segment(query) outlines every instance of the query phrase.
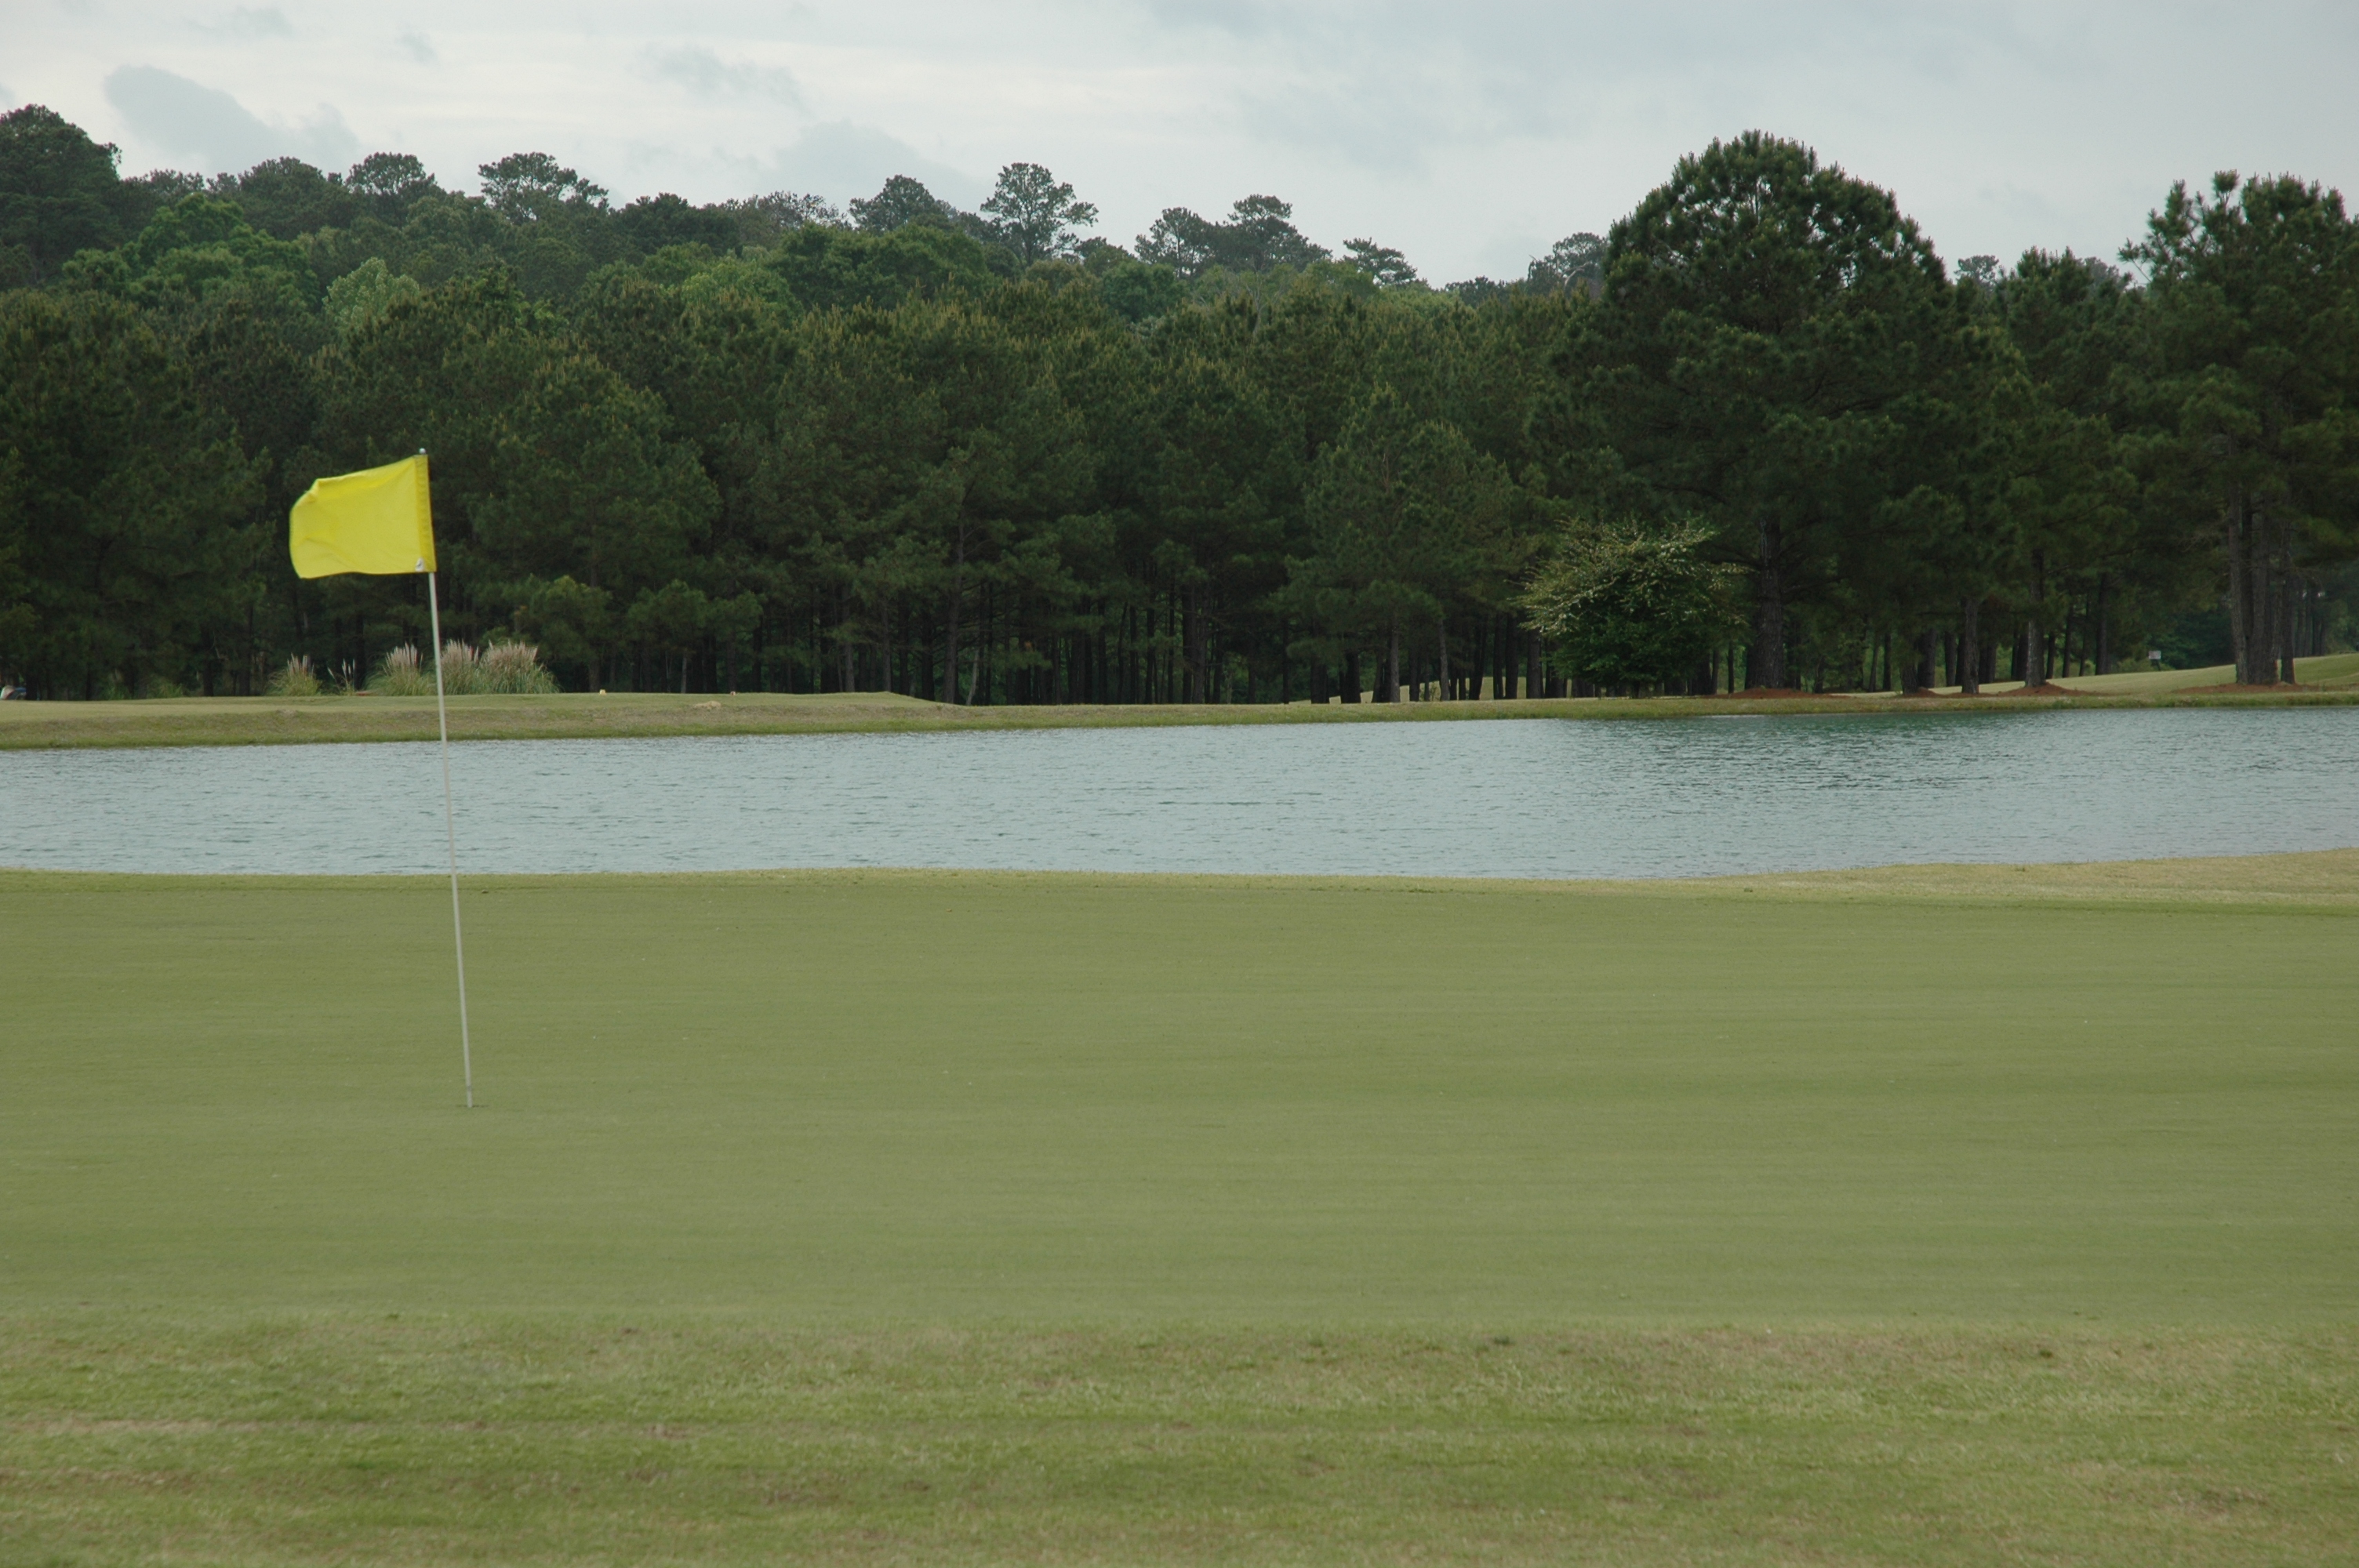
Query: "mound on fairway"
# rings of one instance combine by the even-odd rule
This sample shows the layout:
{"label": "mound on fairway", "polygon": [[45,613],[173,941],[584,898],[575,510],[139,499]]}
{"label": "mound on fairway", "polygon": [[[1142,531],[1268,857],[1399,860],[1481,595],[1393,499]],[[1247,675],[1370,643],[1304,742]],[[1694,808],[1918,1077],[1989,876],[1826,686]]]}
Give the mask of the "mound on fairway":
{"label": "mound on fairway", "polygon": [[2359,854],[2137,868],[1940,869],[1652,887],[863,873],[482,881],[466,894],[481,1110],[459,1108],[444,891],[432,881],[0,876],[8,1039],[0,1080],[0,1561],[944,1560],[2331,1561],[2358,1509],[2359,1057],[2351,1034]]}

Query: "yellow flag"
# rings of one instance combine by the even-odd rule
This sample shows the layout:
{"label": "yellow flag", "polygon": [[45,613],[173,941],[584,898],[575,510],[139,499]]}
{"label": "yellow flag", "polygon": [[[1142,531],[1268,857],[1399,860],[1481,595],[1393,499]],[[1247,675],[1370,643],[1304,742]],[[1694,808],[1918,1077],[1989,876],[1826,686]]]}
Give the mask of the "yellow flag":
{"label": "yellow flag", "polygon": [[421,453],[394,463],[353,473],[321,478],[295,504],[290,514],[290,552],[298,576],[308,579],[344,573],[406,574],[436,570],[426,454]]}

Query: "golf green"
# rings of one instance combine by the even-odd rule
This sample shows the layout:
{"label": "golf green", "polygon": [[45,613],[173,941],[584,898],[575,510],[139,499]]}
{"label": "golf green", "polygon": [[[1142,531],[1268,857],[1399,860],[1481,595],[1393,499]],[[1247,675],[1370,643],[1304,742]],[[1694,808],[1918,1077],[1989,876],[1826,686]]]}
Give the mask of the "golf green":
{"label": "golf green", "polygon": [[804,1323],[1680,1323],[2108,1322],[2277,1325],[2350,1321],[2359,1304],[2359,1074],[2351,904],[2011,896],[2004,881],[1954,896],[1809,884],[1664,888],[848,873],[475,881],[466,893],[478,1109],[462,1109],[445,887],[434,881],[125,879],[16,873],[0,880],[9,1044],[0,1062],[0,1291],[11,1308],[688,1310]]}

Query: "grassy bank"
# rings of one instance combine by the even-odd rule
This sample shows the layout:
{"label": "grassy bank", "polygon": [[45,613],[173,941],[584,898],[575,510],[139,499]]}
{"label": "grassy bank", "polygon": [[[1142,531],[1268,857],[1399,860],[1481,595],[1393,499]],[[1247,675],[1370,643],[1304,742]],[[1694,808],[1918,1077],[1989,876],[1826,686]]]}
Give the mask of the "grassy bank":
{"label": "grassy bank", "polygon": [[[1413,721],[1507,718],[1645,719],[1721,711],[1824,713],[1986,710],[2067,706],[2112,707],[2340,704],[2359,701],[2359,654],[2297,661],[2301,690],[2228,691],[2232,668],[2138,673],[2069,680],[2060,695],[2023,696],[2010,684],[1974,698],[1854,694],[1782,697],[1553,699],[1385,705],[1181,705],[961,708],[885,693],[810,695],[580,694],[462,697],[450,701],[451,733],[457,739],[516,739],[1205,724]],[[432,698],[364,697],[207,698],[0,704],[0,749],[434,740],[438,730]]]}
{"label": "grassy bank", "polygon": [[1594,885],[853,873],[483,881],[466,895],[481,1110],[459,1109],[444,891],[430,881],[0,876],[0,1562],[1374,1561],[2287,1563],[2340,1561],[2359,1494],[2359,1054],[2351,1044],[2359,852],[2121,867],[1923,869],[1681,884]]}

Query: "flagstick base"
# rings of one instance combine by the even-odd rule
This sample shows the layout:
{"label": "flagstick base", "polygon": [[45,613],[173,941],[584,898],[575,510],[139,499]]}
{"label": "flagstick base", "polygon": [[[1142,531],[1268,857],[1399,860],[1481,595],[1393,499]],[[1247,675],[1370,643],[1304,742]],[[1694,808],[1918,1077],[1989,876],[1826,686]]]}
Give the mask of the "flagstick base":
{"label": "flagstick base", "polygon": [[447,717],[442,665],[442,640],[440,633],[437,574],[429,571],[430,630],[434,643],[438,717],[446,813],[446,838],[449,854],[460,1024],[462,1032],[462,1074],[466,1108],[474,1108],[472,1084],[472,1055],[467,1011],[462,916],[455,849],[455,828],[450,769]]}

